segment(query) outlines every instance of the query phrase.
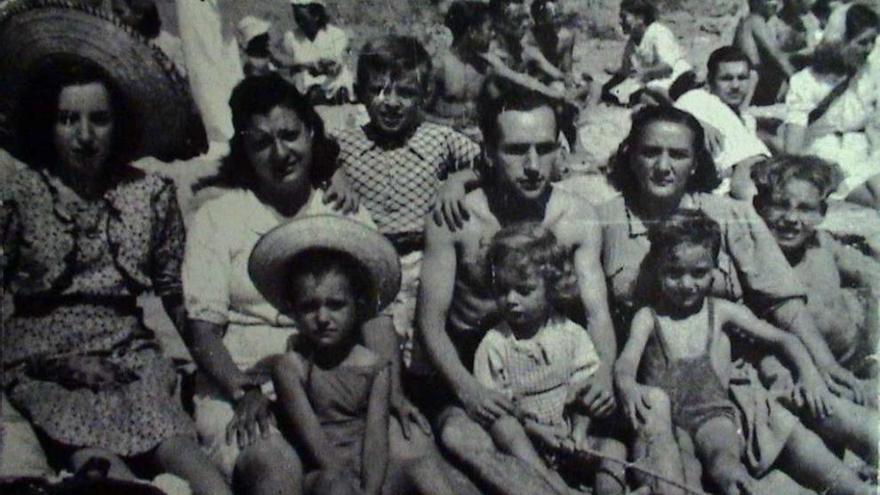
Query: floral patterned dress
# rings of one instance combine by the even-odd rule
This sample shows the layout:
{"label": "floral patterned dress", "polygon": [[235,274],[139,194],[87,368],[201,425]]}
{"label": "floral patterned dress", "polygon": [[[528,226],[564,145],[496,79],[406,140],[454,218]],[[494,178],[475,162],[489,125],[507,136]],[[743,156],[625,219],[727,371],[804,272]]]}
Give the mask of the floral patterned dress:
{"label": "floral patterned dress", "polygon": [[[3,310],[3,386],[10,400],[40,430],[59,444],[75,448],[99,447],[123,456],[145,453],[174,435],[195,436],[193,425],[174,395],[176,376],[172,365],[163,355],[154,334],[145,327],[135,299],[148,289],[163,297],[181,294],[179,274],[185,233],[172,181],[128,167],[101,198],[88,202],[69,193],[58,179],[46,172],[23,170],[0,189],[0,278],[5,310],[11,301],[15,311]],[[63,366],[52,366],[70,358],[89,359],[103,370],[112,370],[112,379],[98,387],[76,382]]]}

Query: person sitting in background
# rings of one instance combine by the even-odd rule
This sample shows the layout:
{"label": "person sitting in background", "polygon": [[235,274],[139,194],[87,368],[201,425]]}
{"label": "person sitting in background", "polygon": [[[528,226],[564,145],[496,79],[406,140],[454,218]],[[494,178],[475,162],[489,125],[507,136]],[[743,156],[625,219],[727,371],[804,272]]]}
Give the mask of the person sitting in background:
{"label": "person sitting in background", "polygon": [[622,64],[612,77],[602,88],[602,99],[609,102],[627,105],[639,102],[644,94],[648,101],[665,102],[677,98],[692,85],[694,76],[684,48],[679,44],[674,33],[665,25],[657,20],[658,14],[656,6],[648,0],[622,0],[620,7],[620,21],[624,34],[629,36],[623,55]]}
{"label": "person sitting in background", "polygon": [[749,13],[740,20],[736,28],[733,44],[745,53],[752,67],[757,72],[757,82],[750,103],[757,106],[765,106],[775,104],[781,100],[788,78],[795,73],[796,69],[790,58],[790,54],[783,51],[771,26],[771,20],[776,19],[781,7],[779,0],[749,0]]}
{"label": "person sitting in background", "polygon": [[576,124],[581,107],[586,105],[592,79],[588,74],[574,75],[573,54],[576,37],[571,21],[572,16],[563,14],[560,6],[555,0],[534,0],[530,7],[533,25],[526,33],[522,40],[523,48],[523,57],[529,74],[549,85],[563,90],[567,100],[561,103],[562,131],[572,151],[580,148]]}
{"label": "person sitting in background", "polygon": [[452,34],[452,44],[446,52],[439,56],[433,72],[434,92],[431,99],[426,106],[427,111],[426,119],[434,123],[447,125],[479,142],[481,141],[476,114],[477,99],[488,69],[488,63],[480,56],[488,51],[492,38],[492,28],[488,8],[484,3],[473,0],[457,0],[451,4],[443,22]]}
{"label": "person sitting in background", "polygon": [[566,89],[570,99],[583,105],[589,93],[592,77],[585,73],[574,74],[574,48],[576,41],[576,32],[572,15],[561,12],[561,7],[556,0],[534,0],[530,7],[533,25],[522,40],[525,61],[530,67],[530,73],[549,83],[562,83]]}
{"label": "person sitting in background", "polygon": [[868,57],[874,47],[880,25],[878,14],[869,7],[861,4],[849,4],[838,7],[831,15],[821,43],[810,66],[794,75],[790,81],[790,88],[786,97],[786,110],[784,134],[784,147],[786,152],[794,154],[812,154],[839,164],[844,174],[844,181],[832,197],[840,199],[861,188],[868,179],[880,172],[880,71],[870,63]]}
{"label": "person sitting in background", "polygon": [[280,65],[288,70],[300,92],[308,96],[313,103],[347,103],[354,95],[352,74],[346,65],[349,48],[349,39],[344,30],[330,23],[324,0],[290,0],[293,16],[296,26],[294,30],[285,32],[276,53]]}
{"label": "person sitting in background", "polygon": [[255,76],[264,75],[277,70],[271,59],[269,48],[269,31],[271,26],[269,22],[254,16],[246,16],[239,22],[237,27],[239,44],[244,61],[243,66],[245,76]]}
{"label": "person sitting in background", "polygon": [[757,135],[757,123],[755,118],[744,111],[753,83],[749,58],[737,47],[727,46],[718,49],[711,54],[707,64],[707,75],[708,89],[694,89],[684,94],[676,101],[675,106],[692,114],[700,121],[708,135],[712,135],[716,140],[710,139],[711,150],[722,182],[715,192],[725,194],[729,192],[736,197],[740,195],[739,186],[732,187],[731,181],[743,175],[747,178],[751,164],[770,156],[770,151]]}

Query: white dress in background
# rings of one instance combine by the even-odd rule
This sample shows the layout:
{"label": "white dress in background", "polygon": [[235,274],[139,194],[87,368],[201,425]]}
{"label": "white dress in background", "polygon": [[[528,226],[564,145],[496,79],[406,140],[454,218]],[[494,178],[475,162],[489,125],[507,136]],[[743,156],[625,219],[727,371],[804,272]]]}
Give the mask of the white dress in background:
{"label": "white dress in background", "polygon": [[349,39],[344,30],[332,24],[328,24],[319,31],[314,40],[311,40],[297,28],[284,33],[282,47],[285,56],[289,58],[293,64],[311,64],[323,59],[331,60],[339,64],[340,70],[338,74],[334,76],[326,74],[315,74],[305,70],[298,72],[294,78],[297,88],[304,94],[313,86],[320,86],[326,95],[331,98],[337,94],[340,89],[346,88],[350,98],[354,96],[352,75],[347,65],[347,56],[349,48]]}
{"label": "white dress in background", "polygon": [[677,40],[675,35],[666,25],[656,21],[648,26],[639,44],[635,44],[631,37],[627,43],[624,53],[624,69],[635,69],[640,71],[644,67],[652,66],[662,62],[666,64],[672,68],[672,72],[668,77],[649,81],[645,86],[649,89],[659,90],[666,93],[679,76],[693,68],[687,60],[687,53]]}
{"label": "white dress in background", "polygon": [[210,141],[224,143],[232,137],[233,131],[231,111],[228,104],[229,98],[234,87],[243,77],[238,45],[232,31],[224,28],[218,0],[176,0],[176,5],[179,27],[190,85],[194,99],[202,117]]}
{"label": "white dress in background", "polygon": [[[880,172],[880,155],[875,144],[870,143],[865,131],[866,127],[878,125],[880,117],[880,70],[870,62],[855,76],[844,93],[839,96],[819,119],[823,129],[829,127],[829,131],[820,136],[810,136],[803,152],[807,154],[812,154],[839,164],[845,175],[845,180],[834,196],[842,197],[871,176]],[[789,83],[790,87],[786,97],[786,108],[785,123],[808,127],[809,115],[836,86],[840,80],[823,77],[808,67],[792,76]]]}

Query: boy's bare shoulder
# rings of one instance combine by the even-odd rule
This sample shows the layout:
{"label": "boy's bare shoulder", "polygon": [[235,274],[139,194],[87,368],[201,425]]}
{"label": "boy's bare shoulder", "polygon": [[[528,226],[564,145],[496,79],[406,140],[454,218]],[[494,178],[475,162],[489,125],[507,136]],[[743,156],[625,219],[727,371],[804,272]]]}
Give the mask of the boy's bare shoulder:
{"label": "boy's bare shoulder", "polygon": [[345,361],[346,365],[358,367],[371,367],[375,366],[381,362],[381,356],[375,352],[360,344],[354,346],[349,357]]}
{"label": "boy's bare shoulder", "polygon": [[559,228],[567,230],[583,230],[592,228],[599,223],[596,209],[591,203],[581,196],[565,189],[558,187],[554,189],[547,207],[546,219],[548,224],[555,225]]}

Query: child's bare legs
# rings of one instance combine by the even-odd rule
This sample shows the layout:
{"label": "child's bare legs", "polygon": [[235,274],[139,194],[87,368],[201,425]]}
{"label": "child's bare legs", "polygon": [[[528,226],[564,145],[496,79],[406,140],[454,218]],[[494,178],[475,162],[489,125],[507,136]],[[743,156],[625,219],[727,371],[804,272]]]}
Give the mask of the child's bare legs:
{"label": "child's bare legs", "polygon": [[[622,495],[626,493],[625,474],[625,467],[621,463],[603,459],[599,463],[595,476],[594,485],[594,492],[598,495]],[[599,453],[606,456],[623,461],[626,461],[627,451],[625,445],[618,440],[612,438],[598,437],[592,437],[594,446]]]}
{"label": "child's bare legs", "polygon": [[444,418],[441,422],[440,440],[442,444],[455,459],[469,469],[475,478],[493,492],[505,495],[532,495],[536,493],[548,494],[556,492],[553,487],[526,464],[515,457],[500,452],[489,434],[460,408],[451,406],[443,414]]}
{"label": "child's bare legs", "polygon": [[723,494],[728,495],[749,495],[755,493],[754,481],[740,460],[740,448],[741,444],[738,440],[738,432],[735,423],[729,417],[714,417],[699,427],[694,436],[694,442],[698,458],[702,461],[710,479],[717,484]]}
{"label": "child's bare legs", "polygon": [[458,492],[451,486],[447,472],[452,468],[444,462],[432,438],[415,425],[411,425],[408,438],[404,436],[403,431],[397,418],[392,418],[389,425],[390,457],[391,461],[386,478],[386,493],[410,493],[414,490],[424,495],[454,495]]}
{"label": "child's bare legs", "polygon": [[491,436],[500,450],[521,460],[537,471],[561,493],[568,493],[570,489],[559,474],[549,469],[535,449],[522,424],[515,418],[510,415],[497,419],[490,429]]}
{"label": "child's bare legs", "polygon": [[811,489],[832,495],[850,495],[854,494],[865,495],[873,493],[872,488],[867,484],[861,481],[854,471],[850,469],[837,457],[831,452],[817,435],[802,425],[797,424],[785,445],[778,461],[780,468],[797,482]]}
{"label": "child's bare legs", "polygon": [[349,473],[342,471],[328,469],[307,474],[305,485],[307,495],[362,495],[362,491],[359,486],[356,479]]}
{"label": "child's bare legs", "polygon": [[273,434],[266,438],[262,438],[247,447],[240,453],[236,462],[234,471],[235,485],[242,488],[247,495],[301,494],[302,465],[295,451],[280,434]]}
{"label": "child's bare legs", "polygon": [[121,458],[109,451],[103,449],[88,447],[76,451],[71,457],[70,461],[72,469],[75,473],[93,458],[98,458],[103,459],[109,462],[109,469],[106,475],[110,478],[125,480],[134,480],[136,477]]}
{"label": "child's bare legs", "polygon": [[[645,418],[643,423],[636,425],[637,435],[633,447],[633,455],[636,462],[670,480],[681,483],[685,481],[683,464],[672,426],[670,401],[665,392],[657,388],[637,385],[646,389],[644,393],[644,398],[648,405],[652,415]],[[649,485],[654,492],[675,495],[684,495],[684,491],[672,485],[635,471],[639,485]]]}
{"label": "child's bare legs", "polygon": [[870,465],[878,465],[878,442],[880,442],[880,412],[874,409],[858,405],[850,401],[835,396],[832,402],[833,414],[825,418],[813,418],[809,413],[801,414],[801,420],[807,428],[817,433],[827,444],[837,448],[848,448]]}
{"label": "child's bare legs", "polygon": [[682,428],[675,427],[674,432],[683,465],[685,477],[686,485],[691,486],[698,487],[702,485],[702,466],[697,458],[696,449],[694,442],[690,435]]}
{"label": "child's bare legs", "polygon": [[222,474],[211,462],[206,455],[199,447],[195,440],[181,436],[176,436],[163,441],[156,449],[155,456],[162,470],[180,477],[188,482],[194,495],[232,495],[231,490]]}

